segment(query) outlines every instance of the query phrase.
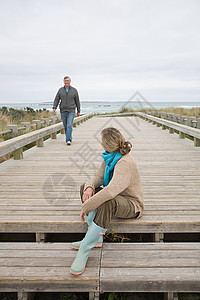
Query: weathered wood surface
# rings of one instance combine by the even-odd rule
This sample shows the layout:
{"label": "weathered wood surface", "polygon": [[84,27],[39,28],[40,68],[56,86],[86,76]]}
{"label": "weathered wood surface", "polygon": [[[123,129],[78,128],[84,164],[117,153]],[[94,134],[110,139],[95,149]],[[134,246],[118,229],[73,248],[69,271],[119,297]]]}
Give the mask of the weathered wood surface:
{"label": "weathered wood surface", "polygon": [[58,292],[62,291],[109,292],[115,291],[138,292],[200,292],[200,261],[199,257],[200,249],[200,243],[130,243],[122,244],[110,243],[104,244],[102,249],[96,248],[92,249],[87,264],[86,271],[80,276],[74,276],[68,272],[77,252],[76,250],[71,249],[69,243],[0,243],[0,291],[7,292],[18,292],[22,291],[29,292]]}
{"label": "weathered wood surface", "polygon": [[100,131],[105,127],[113,126],[121,130],[127,139],[131,141],[133,145],[132,154],[136,161],[140,171],[144,194],[145,212],[142,218],[137,220],[129,219],[113,219],[110,227],[119,232],[145,232],[149,233],[164,232],[200,232],[200,149],[193,146],[193,142],[187,139],[181,140],[175,134],[171,135],[157,127],[153,126],[142,119],[137,117],[126,117],[104,118],[94,117],[73,129],[73,141],[70,147],[65,144],[65,136],[60,134],[56,140],[47,140],[41,148],[34,147],[24,153],[24,159],[20,161],[9,160],[0,165],[0,232],[45,232],[86,232],[86,224],[82,225],[79,217],[80,211],[80,205],[79,186],[93,175],[100,164],[101,158]]}
{"label": "weathered wood surface", "polygon": [[65,291],[69,292],[71,291],[94,292],[99,290],[99,273],[101,249],[96,248],[91,251],[86,270],[81,276],[75,276],[69,273],[70,267],[77,254],[77,251],[72,249],[69,243],[0,243],[0,291],[7,292],[13,291],[40,292],[44,291],[47,292]]}
{"label": "weathered wood surface", "polygon": [[107,243],[103,245],[101,262],[100,283],[100,292],[113,292],[111,291],[120,292],[175,292],[200,292],[200,259],[199,255],[200,251],[200,243],[190,243],[190,245],[183,243],[149,243],[109,244]]}

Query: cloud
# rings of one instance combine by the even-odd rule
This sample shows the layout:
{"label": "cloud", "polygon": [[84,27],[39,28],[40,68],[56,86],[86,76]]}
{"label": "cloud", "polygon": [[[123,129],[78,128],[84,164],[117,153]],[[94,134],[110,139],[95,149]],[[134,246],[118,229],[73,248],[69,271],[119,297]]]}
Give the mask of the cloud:
{"label": "cloud", "polygon": [[200,99],[199,79],[200,27],[199,13],[200,2],[196,0],[187,1],[181,0],[174,1],[144,0],[118,0],[102,1],[86,0],[81,1],[55,0],[27,1],[23,0],[11,1],[0,4],[0,37],[1,41],[0,58],[0,102],[51,101],[54,97],[57,89],[61,86],[64,75],[71,75],[72,83],[79,91],[84,100],[91,99],[126,100],[138,89],[148,97],[153,97],[152,101],[158,97],[160,101],[166,101],[166,95],[172,95],[171,101],[175,101],[186,94]]}

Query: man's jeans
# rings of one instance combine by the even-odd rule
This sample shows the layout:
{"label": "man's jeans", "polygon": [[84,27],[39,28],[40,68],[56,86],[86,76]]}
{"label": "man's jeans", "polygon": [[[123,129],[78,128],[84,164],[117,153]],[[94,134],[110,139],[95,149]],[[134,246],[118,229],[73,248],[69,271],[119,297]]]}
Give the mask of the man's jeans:
{"label": "man's jeans", "polygon": [[65,131],[66,137],[66,142],[70,141],[71,143],[72,139],[72,130],[73,122],[75,114],[75,112],[71,112],[65,111],[66,112],[61,112],[61,116],[63,123]]}

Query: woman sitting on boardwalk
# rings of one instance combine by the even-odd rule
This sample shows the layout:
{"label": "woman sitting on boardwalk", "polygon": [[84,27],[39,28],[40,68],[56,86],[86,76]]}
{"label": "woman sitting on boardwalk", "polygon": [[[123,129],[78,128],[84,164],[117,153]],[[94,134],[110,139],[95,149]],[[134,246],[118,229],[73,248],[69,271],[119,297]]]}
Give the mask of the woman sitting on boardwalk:
{"label": "woman sitting on boardwalk", "polygon": [[[88,224],[88,230],[83,240],[79,242],[72,242],[72,248],[79,250],[70,270],[71,274],[78,275],[84,272],[87,261],[90,251],[93,247],[102,247],[103,236],[107,230],[113,216],[121,218],[138,218],[142,216],[144,210],[143,199],[143,194],[141,186],[140,175],[134,158],[128,153],[131,151],[132,145],[130,142],[126,141],[121,133],[118,129],[110,127],[103,129],[101,133],[102,140],[101,144],[106,152],[102,152],[103,161],[95,176],[88,182],[82,185],[80,190],[82,202],[82,208],[80,216],[82,222],[84,223],[86,214],[86,220]],[[104,188],[100,188],[102,184]]]}

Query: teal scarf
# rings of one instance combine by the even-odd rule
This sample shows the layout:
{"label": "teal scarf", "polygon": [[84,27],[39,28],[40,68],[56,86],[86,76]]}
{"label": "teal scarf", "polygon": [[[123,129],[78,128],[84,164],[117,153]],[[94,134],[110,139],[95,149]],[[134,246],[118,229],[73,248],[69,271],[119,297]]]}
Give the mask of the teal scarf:
{"label": "teal scarf", "polygon": [[104,175],[103,185],[104,187],[107,186],[112,178],[114,169],[115,166],[118,161],[122,156],[120,152],[114,153],[116,152],[112,152],[110,153],[106,151],[102,153],[102,156],[106,165]]}

